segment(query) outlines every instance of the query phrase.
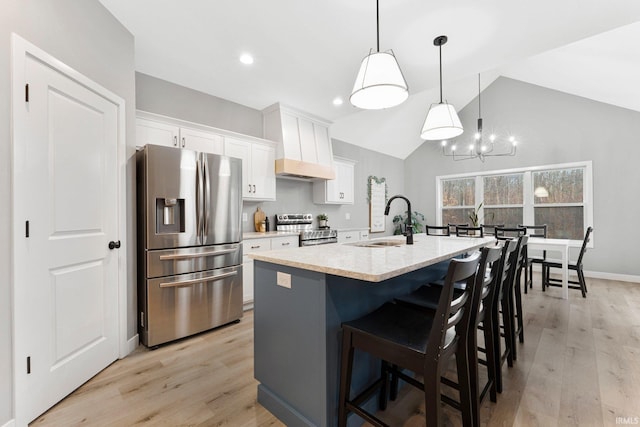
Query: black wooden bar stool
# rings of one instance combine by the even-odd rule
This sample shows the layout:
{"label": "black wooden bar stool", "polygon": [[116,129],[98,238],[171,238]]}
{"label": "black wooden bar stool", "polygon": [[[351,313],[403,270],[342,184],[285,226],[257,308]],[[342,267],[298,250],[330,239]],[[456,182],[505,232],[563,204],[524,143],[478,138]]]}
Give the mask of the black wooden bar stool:
{"label": "black wooden bar stool", "polygon": [[[470,307],[475,289],[475,277],[480,255],[451,260],[436,314],[431,315],[421,310],[389,302],[373,312],[358,319],[343,323],[342,349],[339,400],[339,427],[346,427],[348,413],[353,412],[375,426],[387,426],[384,422],[360,406],[380,389],[380,406],[385,407],[389,386],[388,363],[423,375],[424,385],[411,378],[409,383],[424,390],[426,410],[426,425],[430,427],[440,426],[442,422],[440,379],[449,359],[456,354],[461,356],[467,354],[467,349],[460,345],[461,337],[467,336],[470,318]],[[350,398],[353,359],[355,348],[367,352],[383,361],[380,378],[354,398]],[[471,395],[469,387],[460,387],[460,399],[463,410],[463,419],[466,426],[474,425],[471,416]],[[464,357],[456,356],[460,384],[469,384],[469,369]],[[466,281],[466,290],[462,297],[453,300],[453,283]]]}

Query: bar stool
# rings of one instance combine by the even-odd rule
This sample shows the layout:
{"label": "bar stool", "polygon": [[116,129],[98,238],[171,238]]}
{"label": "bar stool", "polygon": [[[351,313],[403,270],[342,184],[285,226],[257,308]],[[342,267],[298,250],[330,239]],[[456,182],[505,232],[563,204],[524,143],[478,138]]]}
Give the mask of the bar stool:
{"label": "bar stool", "polygon": [[[476,274],[476,282],[481,281],[479,291],[474,294],[471,309],[475,314],[475,322],[472,318],[468,331],[467,342],[468,353],[467,357],[470,373],[472,400],[472,418],[479,423],[479,406],[489,390],[492,403],[497,401],[495,369],[494,339],[493,335],[494,329],[491,323],[492,318],[489,314],[493,309],[497,286],[504,256],[506,252],[503,247],[496,246],[483,248],[479,264],[478,271],[485,271],[485,274]],[[421,309],[431,313],[437,310],[441,292],[443,288],[437,285],[425,285],[408,295],[396,298],[396,302]],[[480,361],[478,357],[477,331],[482,323],[483,327],[486,359],[480,362],[488,368],[488,382],[479,391],[478,365]],[[392,375],[391,391],[390,396],[393,401],[397,393],[397,376],[395,371]],[[458,390],[461,385],[445,377],[441,377],[442,383]],[[443,402],[459,409],[459,403],[444,395],[442,395]],[[464,290],[454,287],[454,299],[462,296]]]}
{"label": "bar stool", "polygon": [[495,228],[498,227],[505,227],[505,224],[482,224],[480,225],[483,229],[483,231],[485,235],[495,235]]}
{"label": "bar stool", "polygon": [[[459,343],[467,336],[470,319],[470,306],[473,296],[476,272],[480,258],[476,255],[468,258],[451,260],[438,307],[434,315],[430,315],[421,310],[389,302],[384,304],[373,312],[358,319],[343,324],[338,426],[346,427],[348,412],[353,412],[375,426],[387,426],[384,422],[360,406],[381,387],[379,406],[385,408],[389,385],[389,375],[388,363],[423,375],[424,385],[409,377],[409,383],[424,390],[426,410],[426,426],[431,427],[442,425],[440,378],[446,367],[446,362],[455,354],[460,383],[468,386],[460,386],[460,398],[465,426],[474,425],[471,413],[471,395],[469,387],[469,370],[466,361],[467,348]],[[358,348],[384,361],[380,378],[354,398],[350,398],[354,350]],[[462,297],[453,300],[453,283],[466,281],[466,289]]]}
{"label": "bar stool", "polygon": [[461,226],[464,227],[468,227],[469,225],[468,223],[458,224],[448,223],[447,226],[448,226],[450,230],[450,234],[455,234],[456,232],[457,227]]}
{"label": "bar stool", "polygon": [[465,226],[456,226],[456,236],[461,237],[484,237],[483,227],[477,226],[479,227]]}
{"label": "bar stool", "polygon": [[[542,264],[546,259],[546,250],[542,250],[542,257],[529,257],[527,252],[527,261],[525,267],[525,279],[524,288],[526,294],[527,292],[527,287],[532,289],[532,268],[534,263]],[[525,225],[519,224],[518,227],[522,227],[526,229],[526,234],[530,237],[534,237],[547,238],[547,224],[537,225]]]}

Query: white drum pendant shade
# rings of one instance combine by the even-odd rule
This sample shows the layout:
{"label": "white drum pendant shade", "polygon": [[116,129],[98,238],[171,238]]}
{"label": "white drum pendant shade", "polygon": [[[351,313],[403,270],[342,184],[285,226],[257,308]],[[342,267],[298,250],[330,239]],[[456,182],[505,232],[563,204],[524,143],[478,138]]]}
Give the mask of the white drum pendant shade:
{"label": "white drum pendant shade", "polygon": [[381,109],[393,107],[402,103],[408,98],[408,87],[395,57],[391,51],[386,52],[378,52],[372,53],[363,59],[350,98],[350,102],[356,107],[364,109]]}
{"label": "white drum pendant shade", "polygon": [[455,109],[451,104],[442,103],[432,104],[429,110],[422,129],[421,138],[427,140],[443,140],[455,138],[463,133],[463,128]]}

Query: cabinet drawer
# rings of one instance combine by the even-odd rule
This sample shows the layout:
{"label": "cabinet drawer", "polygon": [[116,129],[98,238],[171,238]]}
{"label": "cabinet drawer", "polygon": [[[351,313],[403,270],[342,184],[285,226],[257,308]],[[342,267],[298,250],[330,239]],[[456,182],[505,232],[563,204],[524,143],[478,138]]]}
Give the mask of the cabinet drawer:
{"label": "cabinet drawer", "polygon": [[258,239],[249,239],[243,241],[243,253],[246,254],[263,251],[267,251],[271,249],[271,238],[260,238]]}
{"label": "cabinet drawer", "polygon": [[294,248],[299,246],[299,236],[289,236],[285,237],[272,238],[271,247],[274,250],[279,249]]}

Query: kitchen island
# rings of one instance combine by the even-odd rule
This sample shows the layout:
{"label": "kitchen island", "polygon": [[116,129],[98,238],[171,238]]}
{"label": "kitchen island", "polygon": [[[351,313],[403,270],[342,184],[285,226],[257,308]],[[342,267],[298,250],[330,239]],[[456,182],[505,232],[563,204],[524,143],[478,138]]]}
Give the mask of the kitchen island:
{"label": "kitchen island", "polygon": [[[494,242],[493,238],[467,238],[418,235],[414,236],[415,245],[405,245],[403,236],[345,244],[333,244],[257,253],[250,256],[255,260],[254,279],[254,335],[255,377],[258,381],[258,401],[288,426],[337,426],[337,417],[341,324],[370,312],[397,296],[406,294],[425,283],[442,278],[446,273],[449,259]],[[379,362],[364,354],[356,354],[352,385],[355,390],[360,390],[379,374]],[[349,425],[359,425],[363,421],[354,415],[349,418]]]}

